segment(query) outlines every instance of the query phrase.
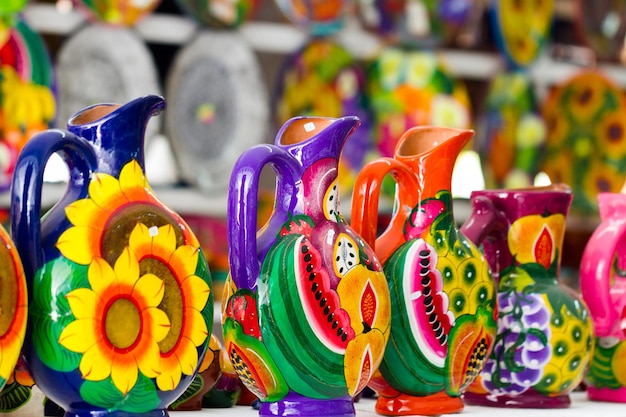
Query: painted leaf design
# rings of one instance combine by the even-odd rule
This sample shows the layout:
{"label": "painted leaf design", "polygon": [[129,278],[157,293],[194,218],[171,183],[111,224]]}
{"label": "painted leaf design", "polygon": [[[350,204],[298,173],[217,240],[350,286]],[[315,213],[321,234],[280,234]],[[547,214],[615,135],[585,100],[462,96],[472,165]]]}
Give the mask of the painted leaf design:
{"label": "painted leaf design", "polygon": [[31,397],[32,391],[30,387],[23,386],[16,382],[4,387],[0,394],[0,412],[5,413],[14,411],[26,404]]}
{"label": "painted leaf design", "polygon": [[124,396],[115,386],[110,378],[98,382],[86,381],[81,385],[80,394],[86,402],[96,406],[104,408],[110,411],[116,410],[123,411],[130,413],[146,413],[157,408],[160,402],[154,383],[149,379],[140,373],[137,381],[134,387]]}

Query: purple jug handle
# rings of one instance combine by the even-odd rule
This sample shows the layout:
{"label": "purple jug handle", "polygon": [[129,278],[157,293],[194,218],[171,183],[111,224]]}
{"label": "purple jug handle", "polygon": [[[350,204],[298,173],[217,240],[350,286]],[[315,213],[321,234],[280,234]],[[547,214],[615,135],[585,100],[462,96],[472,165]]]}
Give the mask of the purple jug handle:
{"label": "purple jug handle", "polygon": [[[620,314],[615,307],[611,298],[611,278],[614,259],[619,263],[626,263],[626,243],[624,239],[626,232],[626,217],[612,215],[611,204],[600,205],[601,223],[593,232],[586,245],[581,258],[580,273],[580,288],[583,298],[588,305],[594,324],[596,336],[601,337],[612,335],[621,320]],[[611,193],[601,193],[597,199],[611,198]],[[619,200],[625,200],[625,196]]]}
{"label": "purple jug handle", "polygon": [[33,136],[25,145],[18,158],[12,180],[11,195],[11,234],[17,250],[22,258],[26,277],[31,280],[36,271],[43,266],[45,259],[41,238],[41,199],[44,170],[49,159],[54,153],[58,153],[67,165],[69,170],[69,182],[64,196],[46,216],[52,223],[58,224],[64,220],[65,214],[63,208],[72,202],[87,196],[90,176],[97,168],[97,160],[94,150],[88,141],[69,132],[55,129],[51,129]]}
{"label": "purple jug handle", "polygon": [[[288,213],[294,211],[298,200],[297,191],[297,183],[300,177],[298,173],[299,167],[297,160],[284,150],[273,145],[266,144],[255,146],[243,153],[235,164],[231,176],[228,194],[227,213],[230,275],[237,288],[243,288],[254,289],[259,275],[260,267],[259,260],[263,254],[258,252],[259,246],[264,251],[268,250],[270,243],[276,239],[276,232],[282,224],[288,220]],[[263,167],[269,164],[277,176],[274,212],[263,229],[266,233],[275,235],[269,236],[265,233],[257,238],[257,214],[259,179]]]}
{"label": "purple jug handle", "polygon": [[461,233],[475,245],[480,246],[486,238],[491,237],[498,239],[506,239],[506,233],[508,229],[508,223],[504,214],[499,211],[488,197],[478,195],[471,198],[472,211],[469,217],[460,228]]}

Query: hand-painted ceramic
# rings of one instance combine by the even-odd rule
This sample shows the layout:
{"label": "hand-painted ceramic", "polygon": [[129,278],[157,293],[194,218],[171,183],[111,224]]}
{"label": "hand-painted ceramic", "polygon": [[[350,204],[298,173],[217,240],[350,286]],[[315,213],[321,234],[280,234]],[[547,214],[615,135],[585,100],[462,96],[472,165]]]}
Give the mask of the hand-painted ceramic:
{"label": "hand-painted ceramic", "polygon": [[[10,413],[11,416],[21,416],[28,417],[36,415],[43,415],[44,411],[43,406],[44,397],[40,390],[34,384],[34,382],[27,369],[26,363],[24,362],[23,358],[19,358],[15,367],[0,394],[0,413],[5,414]],[[27,316],[25,312],[24,322]],[[27,288],[24,288],[25,293]]]}
{"label": "hand-painted ceramic", "polygon": [[363,165],[368,153],[372,151],[371,116],[365,93],[365,74],[348,51],[330,38],[313,38],[297,52],[288,57],[285,61],[277,83],[277,89],[274,109],[277,124],[281,125],[296,116],[321,116],[337,118],[350,115],[357,116],[361,122],[360,128],[355,131],[345,145],[340,159],[339,179],[340,193],[351,189],[357,173]]}
{"label": "hand-painted ceramic", "polygon": [[469,128],[471,123],[470,103],[464,84],[450,76],[438,55],[430,52],[407,50],[394,47],[383,50],[369,68],[367,92],[371,103],[375,125],[373,134],[379,153],[385,157],[392,157],[398,139],[411,127],[422,125],[431,125],[458,128]]}
{"label": "hand-painted ceramic", "polygon": [[554,8],[554,0],[490,0],[490,13],[496,39],[496,44],[510,66],[515,67],[526,67],[533,63],[542,51],[547,41],[552,23]]}
{"label": "hand-painted ceramic", "polygon": [[261,0],[176,0],[182,9],[202,24],[214,28],[229,28],[233,29],[238,27],[253,16],[259,7]]}
{"label": "hand-painted ceramic", "polygon": [[[381,266],[373,252],[347,224],[340,212],[337,176],[340,154],[346,140],[359,124],[358,118],[297,117],[286,122],[278,133],[274,145],[258,145],[245,151],[236,163],[231,180],[228,199],[229,249],[230,275],[224,295],[223,333],[225,350],[243,383],[261,399],[260,416],[299,416],[354,417],[353,399],[367,384],[381,361],[389,333],[390,309],[388,287]],[[265,166],[271,166],[277,174],[274,214],[257,235],[257,198],[260,173]]]}
{"label": "hand-painted ceramic", "polygon": [[[460,412],[464,407],[460,396],[482,369],[495,337],[495,291],[486,260],[476,246],[460,233],[455,222],[450,191],[452,172],[457,156],[473,136],[473,131],[427,126],[411,128],[399,139],[394,158],[380,158],[368,163],[358,175],[353,196],[351,216],[354,229],[371,245],[384,265],[384,271],[390,286],[392,309],[391,332],[380,370],[369,384],[378,394],[375,410],[382,415],[436,415]],[[378,204],[382,181],[389,174],[396,181],[395,208],[387,229],[378,237]]]}
{"label": "hand-painted ceramic", "polygon": [[[29,308],[30,325],[23,352],[33,379],[44,394],[64,409],[67,417],[144,415],[166,417],[166,407],[181,395],[192,382],[208,347],[213,315],[213,298],[209,271],[198,241],[184,221],[158,200],[147,182],[144,172],[143,133],[150,117],[163,109],[166,103],[160,96],[143,96],[123,105],[99,104],[82,110],[69,120],[68,130],[48,130],[33,137],[20,154],[12,186],[12,233],[24,265],[32,302]],[[47,159],[58,151],[71,172],[66,195],[40,219],[42,180]]]}
{"label": "hand-painted ceramic", "polygon": [[24,21],[18,19],[14,24],[4,27],[0,24],[0,104],[0,116],[2,120],[0,127],[0,190],[8,191],[18,154],[28,139],[38,132],[50,128],[54,123],[57,111],[54,93],[55,83],[53,67],[44,42]]}
{"label": "hand-painted ceramic", "polygon": [[626,402],[626,334],[626,277],[625,272],[626,251],[626,195],[619,193],[599,193],[598,200],[601,221],[587,242],[580,264],[580,287],[583,298],[589,307],[595,330],[595,342],[594,351],[589,370],[585,378],[588,398],[597,401]]}
{"label": "hand-painted ceramic", "polygon": [[546,127],[541,117],[529,77],[525,72],[519,71],[498,73],[492,80],[487,94],[484,114],[479,135],[475,147],[480,155],[487,188],[520,188],[532,185],[538,172],[546,140]]}
{"label": "hand-painted ceramic", "polygon": [[542,105],[542,113],[547,129],[546,153],[541,167],[548,175],[552,182],[563,182],[573,187],[572,213],[597,213],[597,195],[601,192],[619,192],[624,182],[626,167],[626,99],[621,88],[598,71],[590,70],[580,73],[553,89]]}
{"label": "hand-painted ceramic", "polygon": [[[116,27],[97,23],[88,25],[70,35],[61,46],[56,57],[56,69],[58,76],[59,112],[59,127],[63,128],[67,121],[77,109],[82,109],[97,103],[125,103],[137,97],[150,94],[159,94],[161,90],[156,66],[151,53],[144,42],[132,28]],[[146,145],[150,145],[150,141],[160,130],[160,117],[152,119],[148,125],[145,137]]]}
{"label": "hand-painted ceramic", "polygon": [[461,230],[472,240],[481,243],[490,268],[498,284],[498,330],[491,353],[478,379],[466,391],[464,399],[467,404],[519,408],[561,408],[570,406],[569,393],[579,386],[591,358],[593,329],[589,312],[584,302],[575,292],[559,282],[559,274],[566,220],[572,196],[571,189],[562,183],[549,186],[522,189],[474,191],[471,197],[473,212]]}
{"label": "hand-painted ceramic", "polygon": [[583,0],[575,0],[575,12],[574,23],[580,40],[585,44],[590,47],[595,54],[597,59],[602,60],[617,60],[624,47],[624,39],[626,36],[626,1],[622,0],[596,0],[591,2]]}
{"label": "hand-painted ceramic", "polygon": [[276,4],[285,17],[293,24],[299,28],[306,30],[312,35],[317,36],[325,36],[333,34],[342,29],[349,9],[347,0],[275,0]]}
{"label": "hand-painted ceramic", "polygon": [[133,26],[141,19],[149,14],[160,4],[161,0],[73,0],[79,10],[83,11],[90,20],[97,22],[102,22],[107,24],[125,26]]}
{"label": "hand-painted ceramic", "polygon": [[166,131],[171,141],[182,179],[204,191],[226,192],[231,171],[236,160],[242,150],[265,141],[269,122],[269,107],[266,89],[262,79],[260,66],[252,50],[238,32],[212,31],[205,30],[200,32],[196,38],[182,49],[176,57],[167,80],[166,90],[170,109],[165,115]]}

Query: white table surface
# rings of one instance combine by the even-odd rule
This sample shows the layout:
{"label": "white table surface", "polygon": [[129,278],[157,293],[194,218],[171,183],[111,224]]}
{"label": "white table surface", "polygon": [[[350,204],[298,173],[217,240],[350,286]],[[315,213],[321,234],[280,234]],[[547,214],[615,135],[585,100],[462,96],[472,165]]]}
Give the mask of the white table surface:
{"label": "white table surface", "polygon": [[[460,415],[467,416],[531,417],[626,417],[626,404],[619,403],[597,402],[588,401],[584,392],[576,392],[571,395],[572,405],[567,409],[509,409],[473,406],[466,406]],[[204,409],[200,411],[178,412],[170,412],[170,417],[196,417],[200,416],[211,417],[225,417],[229,416],[246,417],[258,416],[258,411],[246,406],[235,406],[227,409]],[[373,411],[375,401],[370,399],[362,399],[355,404],[357,417],[381,417]]]}

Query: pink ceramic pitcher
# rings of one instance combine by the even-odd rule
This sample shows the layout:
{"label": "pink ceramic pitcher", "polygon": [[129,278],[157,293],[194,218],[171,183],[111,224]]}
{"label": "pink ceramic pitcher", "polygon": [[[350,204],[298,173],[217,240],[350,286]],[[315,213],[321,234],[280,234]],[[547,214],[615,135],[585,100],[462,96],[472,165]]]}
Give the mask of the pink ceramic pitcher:
{"label": "pink ceramic pitcher", "polygon": [[621,402],[626,402],[626,307],[626,195],[619,193],[600,193],[598,197],[598,201],[601,223],[594,231],[586,246],[581,260],[580,273],[581,292],[589,307],[596,331],[595,346],[590,368],[586,377],[588,397],[593,400]]}

